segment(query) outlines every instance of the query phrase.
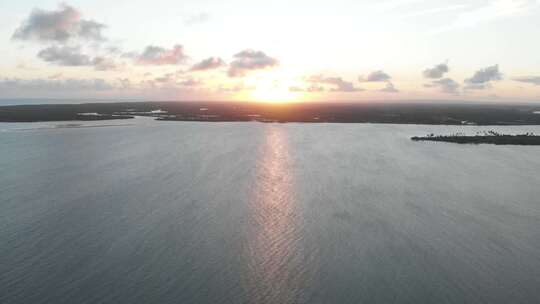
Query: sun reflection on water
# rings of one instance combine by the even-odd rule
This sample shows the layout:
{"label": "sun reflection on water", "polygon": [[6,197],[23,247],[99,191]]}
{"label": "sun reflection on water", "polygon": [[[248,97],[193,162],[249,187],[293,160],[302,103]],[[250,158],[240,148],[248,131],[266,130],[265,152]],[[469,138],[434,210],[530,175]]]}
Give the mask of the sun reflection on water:
{"label": "sun reflection on water", "polygon": [[294,181],[291,170],[292,162],[289,149],[286,130],[279,127],[269,126],[265,135],[265,139],[257,167],[256,183],[253,190],[249,213],[250,219],[249,225],[250,229],[247,246],[249,266],[247,280],[247,287],[250,299],[254,303],[299,303],[302,296],[302,289],[305,282],[304,252],[302,247],[303,227],[300,211],[295,201]]}

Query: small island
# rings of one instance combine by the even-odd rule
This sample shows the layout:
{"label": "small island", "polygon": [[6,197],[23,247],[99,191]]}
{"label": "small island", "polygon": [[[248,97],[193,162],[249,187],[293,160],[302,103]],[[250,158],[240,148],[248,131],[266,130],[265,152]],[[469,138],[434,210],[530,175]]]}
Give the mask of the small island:
{"label": "small island", "polygon": [[412,137],[412,141],[428,141],[445,142],[461,144],[484,144],[507,145],[540,145],[540,136],[530,133],[521,134],[515,135],[501,134],[494,131],[489,131],[485,132],[479,133],[473,136],[460,133],[449,135],[434,135],[433,133],[423,137]]}

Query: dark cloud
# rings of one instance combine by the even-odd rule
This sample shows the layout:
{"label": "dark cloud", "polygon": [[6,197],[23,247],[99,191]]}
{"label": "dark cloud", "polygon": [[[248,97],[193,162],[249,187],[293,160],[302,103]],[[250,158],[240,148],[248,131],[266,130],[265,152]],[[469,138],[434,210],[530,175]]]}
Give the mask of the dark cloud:
{"label": "dark cloud", "polygon": [[81,53],[80,47],[69,47],[65,46],[61,47],[56,46],[52,46],[47,48],[40,51],[37,56],[43,60],[47,62],[62,66],[86,66],[91,64],[91,60],[88,56]]}
{"label": "dark cloud", "polygon": [[430,84],[425,84],[424,87],[431,88],[438,88],[441,92],[451,94],[457,94],[460,87],[459,83],[458,83],[452,79],[448,78],[444,78],[436,80],[432,81]]}
{"label": "dark cloud", "polygon": [[470,78],[466,79],[465,82],[467,85],[464,89],[469,89],[476,90],[483,89],[491,87],[491,82],[501,80],[503,75],[500,73],[498,64],[493,66],[487,67],[479,70]]}
{"label": "dark cloud", "polygon": [[240,77],[246,75],[249,71],[260,70],[274,67],[280,64],[277,59],[267,56],[264,52],[251,50],[245,50],[241,52],[234,55],[234,61],[230,65],[228,73],[229,77]]}
{"label": "dark cloud", "polygon": [[449,73],[449,68],[447,63],[442,63],[440,64],[434,66],[434,67],[426,69],[422,73],[425,78],[432,79],[438,79],[443,77],[445,73]]}
{"label": "dark cloud", "polygon": [[381,70],[377,71],[375,71],[370,73],[367,77],[361,76],[358,78],[359,82],[380,82],[387,81],[391,79],[391,76]]}
{"label": "dark cloud", "polygon": [[388,81],[386,84],[385,88],[384,88],[380,90],[381,92],[390,93],[398,93],[399,91],[399,90],[395,88],[394,84],[392,82]]}
{"label": "dark cloud", "polygon": [[207,70],[216,69],[226,65],[226,64],[221,58],[215,57],[211,57],[195,64],[189,69],[192,71],[203,71]]}
{"label": "dark cloud", "polygon": [[136,62],[137,64],[146,65],[172,65],[179,64],[185,62],[189,57],[184,53],[184,49],[182,45],[176,44],[178,45],[174,45],[172,49],[166,49],[162,47],[156,46],[151,45],[146,47],[142,54],[136,55],[132,53],[127,53],[123,55],[127,56],[135,56]]}
{"label": "dark cloud", "polygon": [[12,39],[19,40],[29,40],[63,42],[74,39],[81,39],[95,41],[101,41],[106,40],[102,32],[106,27],[105,25],[92,20],[81,19],[81,13],[73,7],[62,3],[56,11],[49,11],[38,9],[34,9],[28,18],[17,28],[12,36]]}
{"label": "dark cloud", "polygon": [[321,75],[317,75],[306,78],[306,81],[313,83],[315,85],[310,88],[316,89],[320,88],[321,84],[333,86],[330,91],[335,92],[355,92],[362,91],[362,88],[355,87],[353,83],[344,80],[340,77],[325,77]]}
{"label": "dark cloud", "polygon": [[518,82],[533,84],[536,85],[540,85],[540,76],[524,76],[522,77],[518,77],[511,79]]}

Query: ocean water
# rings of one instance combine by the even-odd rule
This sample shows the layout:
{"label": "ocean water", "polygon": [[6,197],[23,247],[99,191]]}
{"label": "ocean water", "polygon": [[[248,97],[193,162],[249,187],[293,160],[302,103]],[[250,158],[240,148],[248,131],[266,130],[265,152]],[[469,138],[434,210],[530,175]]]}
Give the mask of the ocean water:
{"label": "ocean water", "polygon": [[290,124],[163,122],[142,118],[119,122],[86,122],[76,126],[60,123],[0,124],[0,303],[279,303],[540,303],[540,147],[471,145],[410,141],[409,136],[495,129],[506,133],[534,132],[540,135],[540,127],[469,127],[357,124]]}

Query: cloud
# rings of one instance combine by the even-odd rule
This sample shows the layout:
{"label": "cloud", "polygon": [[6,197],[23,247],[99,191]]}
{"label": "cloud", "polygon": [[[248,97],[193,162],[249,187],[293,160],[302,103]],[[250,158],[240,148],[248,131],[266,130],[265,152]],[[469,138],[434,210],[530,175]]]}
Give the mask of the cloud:
{"label": "cloud", "polygon": [[[363,89],[354,86],[352,82],[345,81],[340,77],[325,77],[321,75],[315,75],[313,76],[309,77],[305,80],[316,85],[309,88],[314,89],[318,89],[321,87],[318,85],[323,84],[333,86],[331,90],[333,92],[354,92],[363,91]],[[321,90],[316,90],[319,91]]]}
{"label": "cloud", "polygon": [[155,78],[154,81],[160,83],[168,83],[173,82],[175,81],[175,77],[174,73],[167,73],[167,74]]}
{"label": "cloud", "polygon": [[211,15],[207,13],[200,13],[198,14],[192,15],[187,17],[184,22],[185,25],[187,26],[191,26],[207,22],[211,19]]}
{"label": "cloud", "polygon": [[103,71],[118,70],[120,67],[113,59],[105,57],[99,56],[94,58],[93,59],[91,63],[97,71]]}
{"label": "cloud", "polygon": [[461,10],[468,9],[470,6],[470,4],[457,4],[455,5],[450,5],[432,8],[427,9],[423,10],[416,10],[412,13],[408,13],[400,17],[402,19],[409,19],[421,17],[425,16],[429,16],[442,13]]}
{"label": "cloud", "polygon": [[447,63],[443,63],[433,66],[435,67],[425,69],[422,73],[425,78],[434,79],[438,79],[443,77],[445,73],[449,73],[449,68]]}
{"label": "cloud", "polygon": [[377,4],[371,7],[372,10],[377,13],[388,13],[388,12],[404,6],[407,6],[415,4],[419,2],[423,2],[425,0],[391,0],[389,1],[381,1],[377,2]]}
{"label": "cloud", "polygon": [[99,56],[93,58],[81,52],[81,48],[78,46],[73,47],[63,46],[52,46],[40,51],[37,55],[39,58],[49,63],[61,66],[69,66],[73,67],[80,66],[93,66],[96,71],[104,71],[117,70],[120,66],[111,58]]}
{"label": "cloud", "polygon": [[39,69],[31,66],[28,66],[26,63],[22,62],[23,63],[18,63],[16,66],[17,69],[32,71],[38,70]]}
{"label": "cloud", "polygon": [[466,90],[481,90],[488,89],[492,88],[492,85],[489,83],[484,83],[482,84],[468,84],[463,88]]}
{"label": "cloud", "polygon": [[90,65],[91,59],[86,55],[82,54],[79,47],[69,47],[65,46],[61,47],[56,46],[52,46],[47,48],[40,51],[37,56],[43,60],[47,62],[62,66],[83,66]]}
{"label": "cloud", "polygon": [[380,82],[387,81],[391,79],[391,76],[384,72],[380,70],[379,71],[375,71],[370,73],[367,77],[361,76],[358,78],[359,82]]}
{"label": "cloud", "polygon": [[198,86],[202,84],[202,81],[196,79],[191,78],[184,80],[178,83],[181,84],[179,85],[190,87]]}
{"label": "cloud", "polygon": [[116,87],[103,79],[22,79],[14,78],[8,79],[0,79],[0,91],[5,92],[16,92],[16,93],[33,91],[42,92],[51,92],[55,93],[60,92],[95,91],[102,91],[111,90]]}
{"label": "cloud", "polygon": [[51,75],[47,78],[52,79],[59,79],[63,77],[63,74],[61,73],[58,73]]}
{"label": "cloud", "polygon": [[79,24],[79,29],[78,34],[79,36],[88,40],[99,41],[103,41],[107,39],[103,36],[102,31],[107,27],[103,24],[99,23],[92,20],[81,20]]}
{"label": "cloud", "polygon": [[53,11],[48,11],[40,9],[34,9],[30,15],[15,31],[11,38],[15,40],[34,40],[48,42],[57,42],[62,43],[69,40],[78,39],[93,41],[102,41],[106,40],[102,32],[107,26],[92,20],[81,19],[81,13],[74,8],[66,4],[61,4],[57,10]]}
{"label": "cloud", "polygon": [[253,86],[248,86],[243,83],[238,83],[231,86],[229,86],[221,85],[214,89],[216,92],[225,93],[234,93],[244,91],[253,90],[256,88]]}
{"label": "cloud", "polygon": [[173,88],[182,86],[183,87],[193,87],[198,86],[203,84],[203,82],[197,79],[191,77],[187,78],[177,71],[176,73],[167,73],[159,77],[157,77],[150,81],[153,87],[158,87],[158,85],[161,87]]}
{"label": "cloud", "polygon": [[225,61],[218,57],[210,57],[195,64],[189,69],[192,71],[203,71],[207,70],[216,69],[226,65]]}
{"label": "cloud", "polygon": [[119,88],[124,89],[124,90],[132,88],[132,83],[130,79],[128,78],[117,78],[117,80],[119,83]]}
{"label": "cloud", "polygon": [[525,14],[538,7],[539,2],[536,0],[498,0],[494,1],[491,1],[485,5],[476,9],[468,10],[463,12],[458,15],[455,21],[444,27],[432,31],[432,33],[440,33],[452,30],[474,27],[482,23],[492,22],[499,19],[511,17]]}
{"label": "cloud", "polygon": [[522,77],[518,77],[511,79],[518,82],[533,84],[536,85],[540,85],[540,76],[524,76]]}
{"label": "cloud", "polygon": [[399,90],[395,88],[394,84],[392,82],[388,81],[386,84],[385,88],[384,88],[380,90],[381,92],[390,93],[398,93],[399,91]]}
{"label": "cloud", "polygon": [[184,49],[182,45],[177,44],[171,49],[166,49],[162,47],[156,46],[151,45],[146,47],[142,54],[137,54],[129,53],[123,54],[126,56],[135,56],[136,63],[142,65],[172,65],[179,64],[185,62],[189,57],[184,53]]}
{"label": "cloud", "polygon": [[475,72],[475,73],[471,78],[465,79],[466,86],[465,89],[475,90],[479,90],[491,87],[491,82],[501,80],[503,76],[502,73],[500,73],[498,64],[493,66],[490,66],[479,70]]}
{"label": "cloud", "polygon": [[229,77],[240,77],[245,75],[250,71],[266,69],[274,67],[279,65],[279,61],[277,59],[267,56],[264,52],[251,50],[247,49],[234,55],[235,60],[231,62],[228,73]]}
{"label": "cloud", "polygon": [[323,86],[317,85],[312,85],[306,88],[298,87],[297,86],[289,87],[289,91],[292,92],[309,92],[313,93],[320,92],[324,92],[325,90]]}
{"label": "cloud", "polygon": [[425,84],[424,87],[429,88],[438,88],[441,92],[449,94],[457,94],[460,87],[459,83],[458,83],[452,79],[448,78],[443,78],[441,79],[435,80],[428,84]]}

